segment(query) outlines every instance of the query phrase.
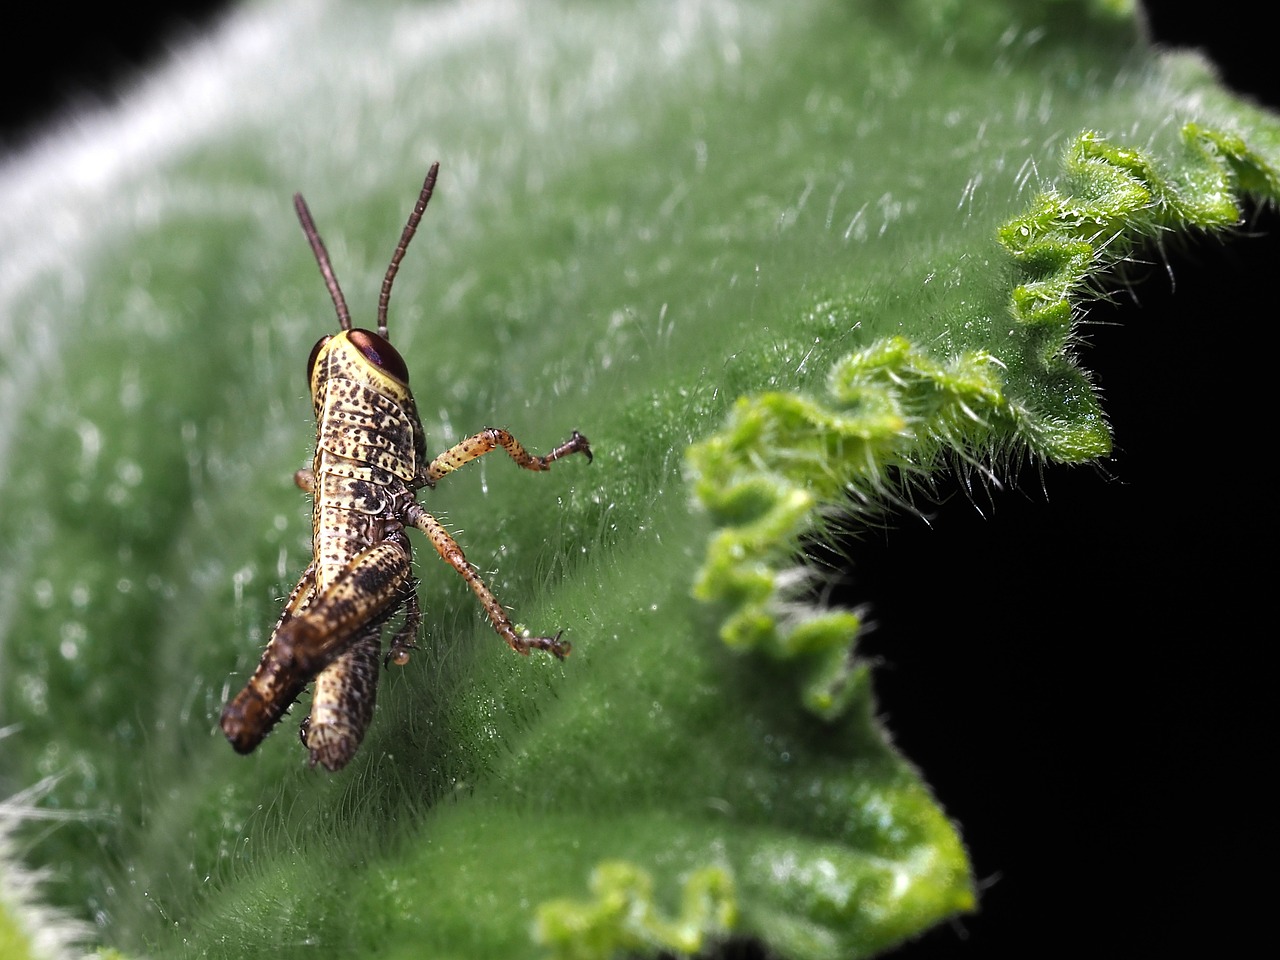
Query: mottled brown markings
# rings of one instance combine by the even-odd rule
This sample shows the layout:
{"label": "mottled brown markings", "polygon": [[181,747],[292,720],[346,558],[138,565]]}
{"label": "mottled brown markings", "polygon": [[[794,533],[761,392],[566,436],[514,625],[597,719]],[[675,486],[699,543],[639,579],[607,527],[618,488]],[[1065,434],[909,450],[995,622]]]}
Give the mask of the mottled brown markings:
{"label": "mottled brown markings", "polygon": [[[257,746],[305,687],[306,682],[293,665],[276,658],[269,661],[265,654],[251,683],[225,708],[222,717],[222,727],[233,747],[240,753],[249,753]],[[314,594],[314,565],[308,567],[294,588],[273,630],[273,636],[304,607],[309,603]]]}
{"label": "mottled brown markings", "polygon": [[[317,564],[317,590],[314,599],[299,615],[282,624],[273,637],[277,650],[276,655],[306,675],[313,676],[343,650],[359,629],[373,619],[389,615],[403,600],[403,590],[410,577],[410,545],[402,534],[393,539],[374,544],[343,564]],[[335,567],[326,585],[319,577],[330,566]]]}
{"label": "mottled brown markings", "polygon": [[333,772],[345,766],[354,755],[372,718],[376,696],[377,674],[381,657],[381,622],[366,627],[357,634],[346,651],[316,677],[312,710],[301,726],[300,735],[303,745],[308,749],[311,765],[319,764]]}
{"label": "mottled brown markings", "polygon": [[488,427],[429,460],[406,363],[387,339],[387,311],[395,275],[433,192],[439,166],[433,163],[386,272],[378,304],[378,332],[352,328],[349,311],[310,212],[299,194],[294,205],[337,312],[341,332],[319,339],[308,360],[307,371],[317,423],[317,438],[312,467],[295,473],[295,484],[313,495],[313,561],[295,587],[245,688],[224,709],[220,725],[235,749],[246,754],[257,746],[309,682],[315,681],[311,710],[301,732],[312,762],[337,771],[353,757],[372,719],[383,624],[400,610],[406,614],[386,653],[385,663],[405,664],[413,651],[422,616],[411,567],[412,549],[404,528],[414,526],[429,539],[439,556],[462,576],[478,598],[496,632],[519,654],[538,649],[563,658],[571,646],[559,636],[526,637],[517,632],[503,607],[438,520],[416,503],[415,493],[476,458],[501,447],[523,469],[545,472],[555,460],[578,452],[592,459],[588,441],[579,432],[544,456],[531,455],[509,431]]}

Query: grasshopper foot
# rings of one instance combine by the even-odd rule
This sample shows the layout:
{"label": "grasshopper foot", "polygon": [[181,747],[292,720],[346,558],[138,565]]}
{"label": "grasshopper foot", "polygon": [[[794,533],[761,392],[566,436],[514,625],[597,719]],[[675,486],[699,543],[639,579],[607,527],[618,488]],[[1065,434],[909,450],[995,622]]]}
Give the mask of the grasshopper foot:
{"label": "grasshopper foot", "polygon": [[593,456],[588,439],[575,429],[569,441],[557,448],[547,459],[556,459],[574,453],[582,453],[590,464],[593,460]]}
{"label": "grasshopper foot", "polygon": [[526,655],[533,650],[540,650],[551,654],[562,661],[572,650],[572,644],[568,641],[562,640],[563,629],[553,637],[543,637],[517,636],[517,644],[512,644],[518,652]]}
{"label": "grasshopper foot", "polygon": [[384,658],[384,667],[389,667],[393,664],[402,667],[408,664],[411,658],[411,652],[420,649],[419,645],[411,641],[402,642],[398,636],[392,642]]}

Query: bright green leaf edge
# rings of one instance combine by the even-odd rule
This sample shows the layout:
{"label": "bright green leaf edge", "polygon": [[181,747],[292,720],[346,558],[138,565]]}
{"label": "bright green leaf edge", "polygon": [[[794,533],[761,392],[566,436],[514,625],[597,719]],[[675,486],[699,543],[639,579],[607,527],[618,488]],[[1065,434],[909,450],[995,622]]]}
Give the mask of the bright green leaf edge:
{"label": "bright green leaf edge", "polygon": [[803,536],[821,535],[824,518],[851,505],[888,507],[904,499],[904,489],[943,463],[982,464],[1025,458],[1063,463],[1079,462],[1109,453],[1110,439],[1097,398],[1090,392],[1080,396],[1071,417],[1048,417],[1005,387],[1006,371],[1043,378],[1080,374],[1068,346],[1092,281],[1132,255],[1140,245],[1172,236],[1234,228],[1241,220],[1244,199],[1273,203],[1280,199],[1280,171],[1236,134],[1184,124],[1172,175],[1144,150],[1109,143],[1094,131],[1083,132],[1066,151],[1060,186],[1036,196],[1028,210],[998,228],[999,241],[1012,256],[1019,275],[1008,308],[1017,332],[1002,356],[978,349],[940,360],[904,336],[889,337],[837,361],[828,375],[825,396],[772,392],[737,399],[726,428],[689,448],[688,464],[695,495],[717,526],[693,590],[694,597],[728,608],[719,635],[730,647],[808,663],[800,700],[824,719],[840,714],[854,670],[853,643],[861,622],[857,612],[804,603],[809,580],[794,562]]}
{"label": "bright green leaf edge", "polygon": [[[493,407],[512,417],[508,394],[527,395],[548,435],[588,408],[606,479],[559,476],[550,500],[490,473],[493,502],[463,492],[450,502],[477,542],[503,542],[504,591],[524,598],[521,618],[600,634],[565,666],[509,662],[469,625],[470,606],[433,583],[430,605],[454,635],[448,648],[426,650],[406,681],[390,680],[363,756],[344,778],[323,781],[301,769],[286,730],[247,764],[209,736],[232,648],[249,657],[285,580],[298,556],[295,496],[262,486],[296,464],[305,415],[295,416],[297,359],[314,337],[315,276],[281,204],[315,157],[332,156],[328,198],[346,196],[347,144],[305,137],[282,173],[251,149],[263,131],[239,130],[216,149],[146,173],[153,180],[179,172],[198,201],[172,231],[141,232],[129,253],[99,252],[91,267],[111,277],[151,264],[202,263],[227,284],[101,286],[90,269],[88,305],[56,285],[23,302],[20,355],[41,372],[41,326],[62,300],[69,316],[121,324],[104,336],[90,326],[42,385],[68,403],[19,406],[21,449],[48,449],[47,463],[5,477],[6,500],[30,544],[55,530],[64,548],[35,561],[32,583],[87,583],[87,610],[124,640],[105,657],[86,644],[79,666],[60,663],[58,622],[5,581],[6,627],[37,640],[55,694],[53,717],[21,716],[25,736],[52,729],[40,750],[19,743],[0,772],[28,783],[55,762],[71,768],[51,802],[102,813],[109,830],[60,833],[46,844],[64,890],[94,889],[112,941],[154,954],[312,955],[318,945],[362,956],[532,955],[540,916],[548,949],[672,947],[681,935],[716,938],[731,921],[784,956],[847,956],[876,951],[974,903],[960,839],[912,770],[882,743],[864,670],[836,662],[839,689],[808,719],[786,692],[814,675],[707,643],[718,625],[687,596],[707,533],[672,476],[687,444],[722,422],[731,401],[783,382],[822,404],[821,379],[843,356],[901,361],[919,380],[977,384],[993,373],[1070,460],[1100,452],[1106,428],[1085,377],[1053,346],[1057,328],[1022,354],[993,348],[990,325],[966,336],[959,320],[1003,319],[1013,279],[972,235],[961,245],[893,234],[898,212],[958,186],[993,153],[1040,158],[1041,144],[937,139],[937,166],[880,132],[880,166],[856,153],[856,178],[823,151],[849,151],[848,111],[822,70],[864,63],[839,45],[858,13],[821,4],[744,6],[726,30],[745,69],[721,82],[710,70],[644,86],[646,100],[623,113],[643,130],[676,88],[690,87],[705,110],[728,99],[746,129],[767,131],[778,155],[716,167],[722,143],[709,139],[721,191],[639,172],[627,137],[578,163],[508,117],[500,129],[567,162],[545,194],[519,180],[526,158],[482,166],[496,204],[466,208],[467,158],[490,157],[473,131],[490,117],[463,96],[458,122],[431,115],[460,157],[463,216],[439,213],[438,230],[462,229],[431,254],[435,270],[471,281],[449,290],[444,315],[475,320],[447,342],[413,348],[413,308],[401,315],[414,376],[426,357],[452,374],[441,393],[461,424],[489,416],[494,369],[528,368]],[[1073,56],[1098,71],[1129,70],[1106,130],[1144,124],[1172,183],[1181,175],[1162,135],[1160,110],[1193,111],[1212,130],[1237,121],[1242,142],[1274,159],[1275,121],[1224,97],[1194,60],[1126,61],[1115,38],[1130,11],[1101,25],[1112,41],[1087,55],[1059,46],[1000,53],[1005,74],[1034,83],[1025,61],[1071,88]],[[892,32],[901,28],[926,51],[904,62],[925,75],[940,62],[927,45],[947,41],[989,75],[993,40],[1030,15],[1098,39],[1089,4],[943,5],[881,5],[855,26],[869,37],[867,77],[891,93],[908,80]],[[745,321],[698,335],[662,322],[674,284],[747,276],[755,263],[758,295],[710,294],[700,307]],[[356,188],[347,210],[326,215],[380,251],[412,175],[383,168],[376,199]],[[687,795],[643,769],[602,762],[602,747],[617,738],[640,757],[682,759],[749,791]],[[854,238],[867,225],[858,191],[882,190],[884,244],[816,244],[812,182]],[[630,336],[661,363],[604,372],[606,334]],[[249,199],[271,214],[218,223],[220,184],[252,181]],[[784,62],[802,83],[808,140],[795,138],[799,103],[755,80]],[[732,882],[733,910],[687,908],[695,877]],[[557,331],[527,321],[548,316],[587,317],[580,352],[567,355]],[[657,299],[589,284],[625,261]],[[140,388],[167,400],[164,414],[138,428],[123,414]],[[660,37],[644,15],[612,11],[599,21],[620,36]],[[321,63],[340,87],[348,79],[331,50],[360,44],[358,35],[286,63]],[[790,643],[811,650],[856,626],[840,614]],[[576,5],[544,10],[536,27],[577,56],[562,13]],[[620,236],[680,236],[682,257],[621,244]],[[101,602],[103,582],[126,574],[155,592]],[[600,196],[656,212],[652,222],[616,224]],[[507,271],[528,252],[531,223],[552,267]],[[115,461],[97,467],[84,456],[100,421]],[[643,150],[649,169],[689,145],[675,136]],[[965,189],[976,225],[1006,203]],[[949,130],[945,83],[921,117]],[[930,335],[883,336],[904,318],[932,322]],[[173,364],[174,343],[199,345],[200,365]],[[269,317],[246,352],[242,318]],[[578,912],[591,936],[556,940]],[[656,334],[627,327],[627,316],[659,317]],[[155,698],[143,704],[126,678],[142,674]],[[154,485],[173,459],[188,483]],[[638,922],[607,921],[620,895]],[[816,53],[802,64],[776,55],[773,45]],[[805,162],[778,179],[791,142]],[[16,676],[30,668],[24,651],[7,648]],[[845,362],[853,386],[876,365]],[[726,243],[711,261],[699,229]],[[898,852],[878,867],[856,849]],[[609,304],[622,319],[619,329],[598,322]],[[901,463],[923,479],[939,462]],[[484,317],[507,311],[493,342]],[[1056,149],[1067,132],[1035,128]],[[674,690],[694,692],[688,704],[661,701]],[[122,382],[101,381],[100,370],[123,369]],[[71,497],[47,505],[69,476]],[[267,465],[246,453],[284,450]],[[876,278],[847,277],[852,261]],[[398,117],[414,128],[413,100]]]}

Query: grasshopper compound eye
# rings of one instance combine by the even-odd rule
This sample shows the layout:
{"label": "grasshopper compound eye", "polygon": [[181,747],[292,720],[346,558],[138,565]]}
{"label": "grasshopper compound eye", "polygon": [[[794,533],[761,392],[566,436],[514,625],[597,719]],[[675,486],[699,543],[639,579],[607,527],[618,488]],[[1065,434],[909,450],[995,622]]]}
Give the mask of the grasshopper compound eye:
{"label": "grasshopper compound eye", "polygon": [[325,335],[320,338],[311,350],[307,363],[307,379],[309,384],[313,376],[315,366],[320,352],[322,348],[332,337],[332,335]]}
{"label": "grasshopper compound eye", "polygon": [[363,355],[370,363],[394,377],[403,384],[408,384],[409,376],[407,365],[397,350],[383,336],[364,329],[357,328],[350,331],[348,338],[351,343],[358,348]]}

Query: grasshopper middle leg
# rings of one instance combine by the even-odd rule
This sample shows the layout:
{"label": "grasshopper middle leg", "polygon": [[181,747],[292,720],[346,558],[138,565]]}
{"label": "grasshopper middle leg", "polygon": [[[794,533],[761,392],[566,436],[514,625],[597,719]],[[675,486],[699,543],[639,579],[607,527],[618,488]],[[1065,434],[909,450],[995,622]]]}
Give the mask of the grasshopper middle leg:
{"label": "grasshopper middle leg", "polygon": [[571,650],[570,642],[561,640],[559,632],[553,637],[528,637],[518,633],[502,605],[467,560],[461,548],[435,517],[414,503],[406,513],[406,520],[422,532],[430,541],[442,559],[456,570],[470,586],[485,610],[495,630],[515,652],[527,655],[534,649],[543,650],[563,659]]}

